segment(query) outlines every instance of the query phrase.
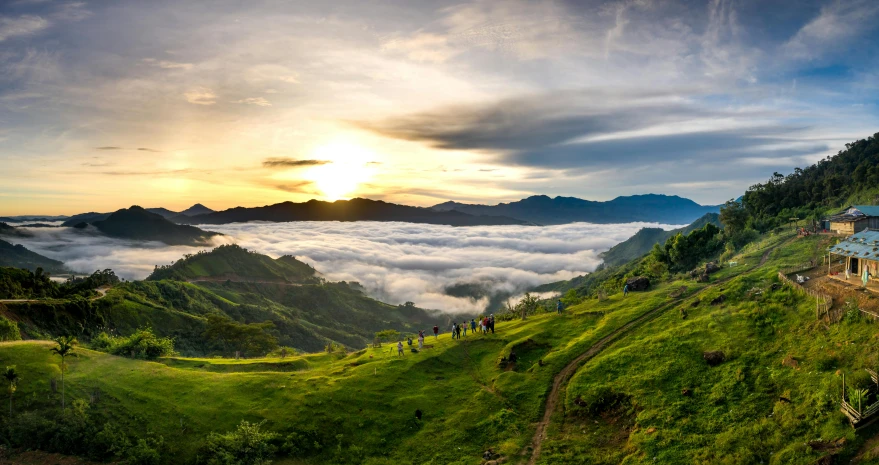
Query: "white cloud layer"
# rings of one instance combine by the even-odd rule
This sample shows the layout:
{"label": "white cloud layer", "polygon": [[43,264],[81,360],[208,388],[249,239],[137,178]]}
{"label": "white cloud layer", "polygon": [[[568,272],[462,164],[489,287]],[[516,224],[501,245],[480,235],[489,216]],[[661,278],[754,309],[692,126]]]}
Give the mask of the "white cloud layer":
{"label": "white cloud layer", "polygon": [[[474,312],[483,310],[488,302],[487,298],[478,301],[446,295],[445,288],[457,284],[476,284],[492,293],[519,294],[536,285],[570,278],[593,271],[600,263],[599,253],[626,239],[643,227],[658,225],[642,223],[603,225],[583,223],[543,227],[513,226],[470,227],[464,228],[406,223],[360,222],[294,222],[290,223],[244,223],[204,227],[227,234],[221,241],[234,242],[248,249],[275,257],[290,254],[312,265],[331,281],[358,281],[375,297],[393,304],[411,301],[422,307],[439,309],[450,312]],[[172,247],[157,243],[133,243],[66,228],[33,228],[34,237],[19,241],[29,249],[64,262],[77,271],[88,272],[111,267],[121,276],[130,279],[143,279],[155,266],[168,264],[198,249],[191,247]],[[659,225],[669,229],[675,226]]]}

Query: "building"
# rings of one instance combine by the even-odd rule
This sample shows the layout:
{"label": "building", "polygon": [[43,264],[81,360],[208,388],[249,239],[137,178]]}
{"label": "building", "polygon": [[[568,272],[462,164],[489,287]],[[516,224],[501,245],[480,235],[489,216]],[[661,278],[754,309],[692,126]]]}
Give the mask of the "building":
{"label": "building", "polygon": [[849,235],[854,234],[869,228],[879,230],[879,206],[849,206],[844,210],[832,216],[826,220],[829,224],[829,230],[841,234]]}
{"label": "building", "polygon": [[[830,274],[834,277],[862,285],[871,284],[879,277],[879,230],[865,229],[850,236],[830,248],[829,252]],[[844,262],[841,271],[834,271],[833,265],[835,260]],[[866,281],[864,274],[865,270],[867,274]]]}

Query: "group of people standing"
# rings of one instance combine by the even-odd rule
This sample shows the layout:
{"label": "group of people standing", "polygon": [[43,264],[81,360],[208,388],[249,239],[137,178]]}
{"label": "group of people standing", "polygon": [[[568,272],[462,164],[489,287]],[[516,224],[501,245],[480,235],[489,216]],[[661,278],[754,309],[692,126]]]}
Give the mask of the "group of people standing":
{"label": "group of people standing", "polygon": [[495,325],[495,318],[493,314],[478,319],[471,319],[469,323],[465,321],[461,323],[453,322],[451,330],[453,340],[454,339],[459,339],[463,336],[467,336],[468,326],[472,334],[476,334],[477,330],[481,331],[482,334],[486,334],[490,331],[494,335]]}

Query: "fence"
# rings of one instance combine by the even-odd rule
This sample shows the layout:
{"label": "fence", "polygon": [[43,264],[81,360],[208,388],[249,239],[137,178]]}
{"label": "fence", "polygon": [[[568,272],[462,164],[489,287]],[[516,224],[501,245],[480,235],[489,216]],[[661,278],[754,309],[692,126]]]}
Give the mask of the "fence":
{"label": "fence", "polygon": [[807,289],[795,281],[790,279],[789,275],[811,269],[815,267],[815,261],[811,261],[792,267],[781,270],[778,274],[780,280],[789,285],[795,290],[800,293],[812,297],[816,299],[816,319],[826,315],[830,318],[830,311],[833,302],[832,298],[828,295],[811,289]]}

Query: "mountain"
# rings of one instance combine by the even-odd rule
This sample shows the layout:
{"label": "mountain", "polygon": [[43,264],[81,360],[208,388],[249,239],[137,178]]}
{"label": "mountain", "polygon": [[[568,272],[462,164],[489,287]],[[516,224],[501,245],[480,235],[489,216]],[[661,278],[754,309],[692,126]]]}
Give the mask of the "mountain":
{"label": "mountain", "polygon": [[62,215],[58,216],[40,215],[19,215],[21,216],[0,217],[0,221],[10,223],[29,222],[52,221],[58,221],[67,219],[69,217]]}
{"label": "mountain", "polygon": [[[172,219],[179,216],[192,216],[200,214],[205,214],[215,212],[199,203],[198,203],[181,212],[173,211],[162,207],[152,208],[145,208],[147,212],[157,214],[167,219]],[[65,220],[62,226],[67,227],[71,227],[83,222],[90,223],[107,219],[113,213],[107,213],[89,212],[66,217],[57,217]]]}
{"label": "mountain", "polygon": [[576,222],[605,223],[652,222],[671,224],[684,224],[689,223],[707,213],[719,213],[719,206],[702,206],[690,200],[676,196],[648,194],[619,197],[609,201],[592,201],[571,197],[557,197],[553,198],[543,195],[534,196],[515,202],[492,205],[465,204],[451,201],[430,207],[437,211],[458,211],[474,215],[490,215],[505,216],[539,224],[562,224]]}
{"label": "mountain", "polygon": [[5,267],[23,268],[34,271],[38,268],[42,268],[49,272],[62,272],[66,271],[63,263],[59,261],[48,258],[29,250],[21,245],[15,245],[0,239],[0,266]]}
{"label": "mountain", "polygon": [[188,255],[169,266],[159,267],[146,279],[151,281],[166,279],[185,281],[223,281],[227,280],[252,282],[301,283],[308,282],[315,283],[319,281],[316,277],[317,272],[308,265],[288,255],[276,259],[244,249],[237,245],[223,245],[211,251]]}
{"label": "mountain", "polygon": [[212,213],[216,211],[198,203],[179,213],[179,215],[192,216]]}
{"label": "mountain", "polygon": [[630,238],[618,244],[607,251],[601,254],[604,263],[611,266],[620,265],[636,259],[649,252],[655,243],[663,244],[669,238],[679,233],[688,234],[692,231],[701,228],[709,223],[722,227],[717,213],[708,213],[686,227],[668,231],[658,228],[643,228]]}
{"label": "mountain", "polygon": [[72,227],[77,225],[81,223],[89,223],[97,221],[101,221],[106,219],[112,214],[110,213],[87,212],[70,216],[63,222],[61,226],[66,227]]}
{"label": "mountain", "polygon": [[149,212],[138,206],[133,206],[128,209],[122,209],[109,215],[105,220],[95,221],[90,223],[104,234],[114,237],[139,240],[159,241],[171,245],[206,245],[210,243],[210,238],[221,234],[202,230],[193,226],[179,225],[171,222],[157,214]]}
{"label": "mountain", "polygon": [[29,237],[30,234],[18,228],[12,226],[4,222],[0,222],[0,236],[21,237]]}
{"label": "mountain", "polygon": [[288,222],[295,221],[393,221],[461,226],[492,225],[513,225],[524,224],[528,222],[502,216],[476,215],[454,211],[441,211],[425,208],[400,205],[374,200],[357,198],[349,200],[340,200],[333,202],[310,200],[303,203],[285,202],[267,206],[250,208],[238,207],[218,212],[187,217],[179,216],[174,218],[175,222],[187,224],[221,224],[252,221]]}

